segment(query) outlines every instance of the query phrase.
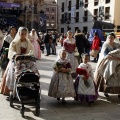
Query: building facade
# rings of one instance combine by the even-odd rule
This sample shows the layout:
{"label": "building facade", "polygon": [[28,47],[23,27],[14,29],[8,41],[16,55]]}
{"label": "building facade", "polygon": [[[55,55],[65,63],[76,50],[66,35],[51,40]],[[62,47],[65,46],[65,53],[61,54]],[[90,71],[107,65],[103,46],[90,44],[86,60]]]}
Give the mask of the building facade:
{"label": "building facade", "polygon": [[79,28],[82,31],[86,32],[90,32],[91,29],[93,25],[95,20],[102,21],[115,24],[116,27],[115,28],[117,31],[120,27],[120,14],[118,14],[118,11],[120,11],[120,6],[119,8],[120,0],[57,0],[58,8],[58,18],[59,32],[63,33],[68,31],[69,30],[73,30],[71,31],[75,32],[75,30]]}
{"label": "building facade", "polygon": [[[29,29],[30,29],[34,28],[39,30],[38,26],[39,22],[40,7],[42,3],[43,5],[44,0],[0,0],[0,2],[11,3],[15,3],[20,5],[20,8],[17,10],[22,10],[22,12],[18,18],[18,26],[25,26]],[[15,8],[10,8],[13,9],[17,9]]]}
{"label": "building facade", "polygon": [[57,28],[57,17],[58,19],[57,12],[57,5],[55,1],[53,0],[44,0],[43,4],[41,5],[41,9],[46,15],[46,22],[47,30],[50,31],[58,31]]}

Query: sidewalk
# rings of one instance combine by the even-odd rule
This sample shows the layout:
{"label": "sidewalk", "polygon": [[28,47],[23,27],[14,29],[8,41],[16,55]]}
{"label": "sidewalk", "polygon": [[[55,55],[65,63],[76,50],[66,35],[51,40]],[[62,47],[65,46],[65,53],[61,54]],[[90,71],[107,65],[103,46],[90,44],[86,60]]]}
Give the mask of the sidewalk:
{"label": "sidewalk", "polygon": [[[26,108],[25,114],[26,118],[22,118],[20,112],[20,104],[18,103],[14,103],[14,108],[11,108],[9,105],[9,101],[7,100],[7,96],[2,96],[4,95],[0,94],[0,120],[44,120],[120,120],[120,101],[117,97],[117,95],[111,95],[109,99],[106,99],[103,94],[104,93],[100,93],[100,97],[99,98],[95,103],[90,106],[87,106],[89,105],[85,103],[83,104],[74,101],[73,98],[67,98],[67,104],[62,106],[61,101],[59,102],[55,99],[47,96],[48,93],[49,85],[52,74],[52,64],[53,64],[56,57],[57,56],[52,55],[48,56],[44,56],[44,54],[42,55],[42,59],[37,61],[37,66],[41,75],[40,84],[41,82],[41,93],[42,91],[41,98],[41,113],[39,117],[37,117],[34,115],[35,111],[35,107],[33,106],[27,105],[25,106]],[[97,63],[91,63],[94,71],[96,64]],[[59,50],[60,49],[60,45],[56,48]]]}

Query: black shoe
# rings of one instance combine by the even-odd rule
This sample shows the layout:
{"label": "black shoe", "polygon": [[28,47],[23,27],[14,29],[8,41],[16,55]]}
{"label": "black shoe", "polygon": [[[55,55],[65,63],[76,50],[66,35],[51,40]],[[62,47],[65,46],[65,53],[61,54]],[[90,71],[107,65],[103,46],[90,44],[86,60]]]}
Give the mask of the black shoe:
{"label": "black shoe", "polygon": [[66,100],[62,100],[62,104],[66,104]]}
{"label": "black shoe", "polygon": [[60,98],[57,98],[58,101],[60,101]]}
{"label": "black shoe", "polygon": [[108,98],[109,97],[108,93],[104,93],[104,95]]}

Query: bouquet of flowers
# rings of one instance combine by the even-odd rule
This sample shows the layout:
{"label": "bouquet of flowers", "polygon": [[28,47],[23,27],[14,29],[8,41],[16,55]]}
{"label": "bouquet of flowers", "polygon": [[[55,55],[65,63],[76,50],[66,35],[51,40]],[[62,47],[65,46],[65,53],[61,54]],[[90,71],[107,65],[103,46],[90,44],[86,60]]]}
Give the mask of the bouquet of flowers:
{"label": "bouquet of flowers", "polygon": [[54,70],[58,72],[59,72],[62,67],[63,67],[62,63],[58,62],[57,61],[54,67]]}
{"label": "bouquet of flowers", "polygon": [[[54,69],[56,72],[60,72],[61,70],[59,69],[63,68],[67,69],[67,64],[65,63],[56,62],[55,67],[54,65]],[[67,72],[68,75],[71,73]]]}
{"label": "bouquet of flowers", "polygon": [[84,83],[88,88],[90,86],[88,82],[89,81],[87,81],[89,77],[89,75],[87,71],[83,68],[77,68],[76,70],[76,74],[77,73],[80,75],[84,75],[85,76],[87,80],[85,80],[84,79]]}

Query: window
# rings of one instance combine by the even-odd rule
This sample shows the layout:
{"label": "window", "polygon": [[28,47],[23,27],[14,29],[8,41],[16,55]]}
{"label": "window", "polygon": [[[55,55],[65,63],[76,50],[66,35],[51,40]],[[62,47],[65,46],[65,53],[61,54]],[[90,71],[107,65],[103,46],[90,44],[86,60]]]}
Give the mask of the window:
{"label": "window", "polygon": [[69,12],[71,9],[71,1],[69,1],[68,10]]}
{"label": "window", "polygon": [[84,7],[87,8],[88,6],[88,0],[85,0]]}
{"label": "window", "polygon": [[88,29],[88,27],[86,26],[84,27],[83,28],[83,33],[87,33]]}
{"label": "window", "polygon": [[46,8],[46,11],[49,11],[49,8]]}
{"label": "window", "polygon": [[64,3],[63,1],[61,11],[64,12]]}
{"label": "window", "polygon": [[55,19],[53,15],[51,18],[53,21]]}
{"label": "window", "polygon": [[80,4],[79,2],[81,8],[82,6],[83,8],[84,4],[83,0],[80,0]]}
{"label": "window", "polygon": [[49,16],[47,16],[47,19],[49,19]]}
{"label": "window", "polygon": [[97,20],[98,14],[98,9],[94,9],[94,14],[93,19],[96,20]]}
{"label": "window", "polygon": [[84,15],[83,20],[85,22],[87,22],[88,18],[88,11],[86,11],[88,10],[84,11]]}
{"label": "window", "polygon": [[99,0],[94,0],[94,6],[97,6],[99,2]]}
{"label": "window", "polygon": [[67,31],[71,30],[71,27],[67,26]]}
{"label": "window", "polygon": [[111,2],[109,1],[111,0],[106,0],[105,2],[106,4]]}
{"label": "window", "polygon": [[75,22],[79,22],[79,12],[76,12],[76,15]]}
{"label": "window", "polygon": [[120,26],[117,26],[117,32],[120,32]]}
{"label": "window", "polygon": [[68,18],[70,22],[71,20],[71,13],[67,14],[70,15],[68,17],[70,18]]}
{"label": "window", "polygon": [[78,28],[79,30],[79,27],[75,27],[75,32]]}
{"label": "window", "polygon": [[110,7],[106,7],[105,10],[105,19],[109,19]]}
{"label": "window", "polygon": [[64,28],[61,28],[61,33],[64,33]]}
{"label": "window", "polygon": [[64,19],[66,22],[68,19],[68,18],[67,14],[68,16],[67,11],[64,15],[65,18]]}
{"label": "window", "polygon": [[64,14],[62,14],[61,19],[61,24],[65,23],[64,22]]}
{"label": "window", "polygon": [[76,0],[76,9],[79,9],[79,0]]}
{"label": "window", "polygon": [[55,10],[53,7],[52,9],[53,13]]}

